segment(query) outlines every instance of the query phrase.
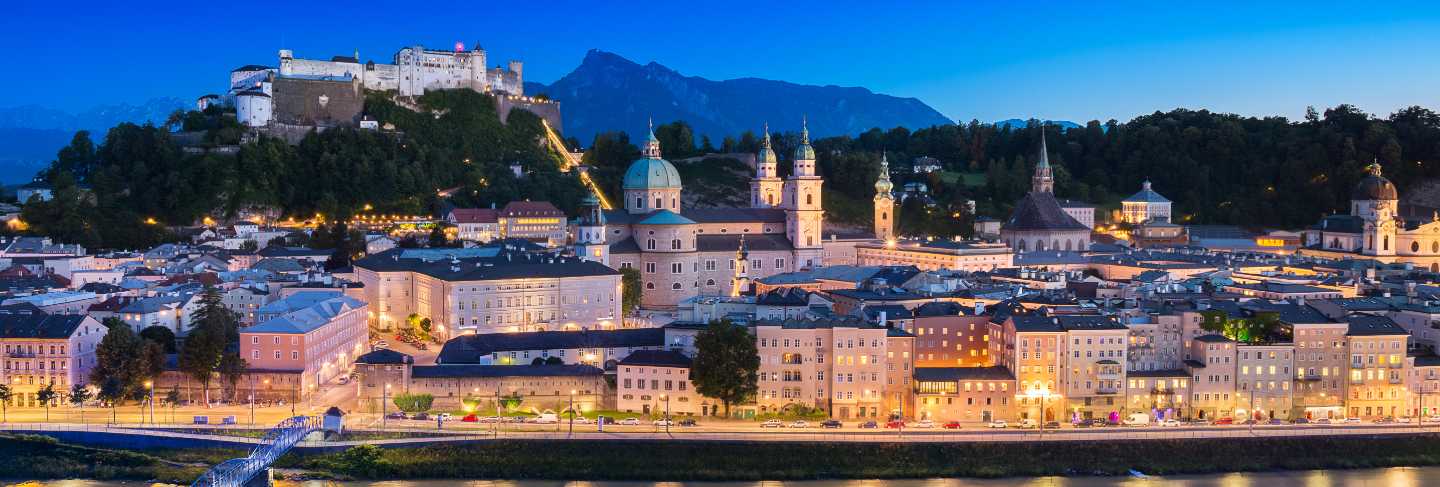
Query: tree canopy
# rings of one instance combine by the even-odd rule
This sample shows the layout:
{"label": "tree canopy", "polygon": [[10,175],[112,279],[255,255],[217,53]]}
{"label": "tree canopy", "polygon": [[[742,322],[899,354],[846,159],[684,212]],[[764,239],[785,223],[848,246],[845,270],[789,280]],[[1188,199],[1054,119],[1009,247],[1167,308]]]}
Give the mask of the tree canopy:
{"label": "tree canopy", "polygon": [[731,405],[751,400],[757,391],[758,371],[760,360],[754,338],[746,327],[736,325],[727,320],[717,320],[710,323],[706,329],[697,334],[695,340],[696,356],[692,362],[691,379],[698,393],[722,401],[725,415],[729,415]]}

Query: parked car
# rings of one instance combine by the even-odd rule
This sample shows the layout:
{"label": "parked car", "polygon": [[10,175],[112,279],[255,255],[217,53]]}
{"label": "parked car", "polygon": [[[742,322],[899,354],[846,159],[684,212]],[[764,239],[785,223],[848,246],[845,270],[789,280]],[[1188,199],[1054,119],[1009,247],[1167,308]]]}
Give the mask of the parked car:
{"label": "parked car", "polygon": [[679,426],[684,427],[693,427],[698,426],[697,420],[689,418],[679,420]]}
{"label": "parked car", "polygon": [[635,426],[642,424],[639,419],[634,417],[631,417],[620,420],[618,424],[622,425]]}
{"label": "parked car", "polygon": [[824,421],[820,424],[822,428],[835,429],[841,428],[843,426],[842,422],[837,420],[831,419]]}
{"label": "parked car", "polygon": [[761,428],[779,428],[784,427],[784,423],[777,419],[771,419],[763,422],[760,425]]}
{"label": "parked car", "polygon": [[934,428],[936,425],[934,421],[929,419],[923,419],[918,422],[913,426],[916,428]]}
{"label": "parked car", "polygon": [[993,420],[986,424],[986,428],[1003,429],[1008,427],[1006,420]]}
{"label": "parked car", "polygon": [[1211,422],[1212,425],[1234,425],[1234,419],[1230,417],[1224,417],[1222,418],[1218,418]]}
{"label": "parked car", "polygon": [[1059,429],[1061,424],[1057,421],[1049,421],[1044,424],[1044,429]]}
{"label": "parked car", "polygon": [[1164,427],[1177,427],[1181,426],[1181,422],[1177,420],[1172,418],[1170,419],[1166,419],[1159,422],[1159,426]]}
{"label": "parked car", "polygon": [[615,419],[607,416],[600,415],[596,417],[596,423],[600,425],[609,424],[615,424]]}
{"label": "parked car", "polygon": [[461,422],[468,422],[470,423],[479,422],[479,418],[474,414],[468,414],[462,418]]}
{"label": "parked car", "polygon": [[890,420],[885,423],[885,428],[892,429],[896,429],[903,428],[905,425],[904,421],[898,420]]}
{"label": "parked car", "polygon": [[1298,418],[1291,419],[1291,423],[1298,425],[1310,424],[1312,422],[1307,418],[1302,417]]}
{"label": "parked car", "polygon": [[652,423],[655,426],[665,427],[666,426],[674,426],[675,424],[673,420],[667,419],[662,419],[653,420]]}
{"label": "parked car", "polygon": [[1344,421],[1345,424],[1358,424],[1363,423],[1361,419],[1357,417],[1349,417],[1351,418],[1346,418]]}
{"label": "parked car", "polygon": [[1126,426],[1135,426],[1139,427],[1144,426],[1149,426],[1151,422],[1151,418],[1149,414],[1141,412],[1143,413],[1133,413],[1127,416],[1122,424]]}
{"label": "parked car", "polygon": [[1092,419],[1082,419],[1073,423],[1073,427],[1078,428],[1088,428],[1092,427],[1097,426],[1095,419],[1091,418]]}
{"label": "parked car", "polygon": [[403,412],[394,412],[386,415],[386,418],[400,420],[409,419],[407,415]]}
{"label": "parked car", "polygon": [[789,428],[808,428],[808,422],[804,420],[796,420],[789,424]]}
{"label": "parked car", "polygon": [[1037,421],[1033,419],[1025,418],[1027,419],[1021,419],[1015,426],[1021,429],[1033,429],[1038,427],[1039,425]]}
{"label": "parked car", "polygon": [[341,376],[338,380],[338,384],[341,385],[347,385],[351,379],[347,376]]}
{"label": "parked car", "polygon": [[428,413],[424,412],[419,412],[414,415],[411,419],[423,421],[432,419]]}
{"label": "parked car", "polygon": [[870,420],[862,423],[858,425],[858,428],[867,429],[874,429],[878,427],[877,421]]}
{"label": "parked car", "polygon": [[948,421],[942,425],[942,428],[947,429],[961,429],[961,424],[957,421]]}
{"label": "parked car", "polygon": [[1313,424],[1322,425],[1327,425],[1332,424],[1332,420],[1329,418],[1321,418],[1313,421]]}
{"label": "parked car", "polygon": [[1272,418],[1265,423],[1267,425],[1283,425],[1284,421],[1276,418]]}
{"label": "parked car", "polygon": [[375,345],[376,348],[389,348],[390,344],[386,341],[383,340],[378,342]]}
{"label": "parked car", "polygon": [[589,424],[593,422],[593,421],[586,417],[582,416],[575,416],[572,421],[577,424]]}

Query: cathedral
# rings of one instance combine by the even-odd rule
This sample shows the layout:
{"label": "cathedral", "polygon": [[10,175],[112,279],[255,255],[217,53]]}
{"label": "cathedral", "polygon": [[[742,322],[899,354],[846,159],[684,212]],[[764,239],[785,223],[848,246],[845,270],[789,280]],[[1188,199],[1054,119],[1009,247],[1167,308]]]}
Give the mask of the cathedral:
{"label": "cathedral", "polygon": [[[807,129],[802,127],[802,141],[794,154],[792,175],[781,180],[777,160],[767,128],[757,156],[748,208],[682,208],[682,183],[679,171],[661,156],[660,144],[651,129],[640,157],[629,166],[623,177],[623,209],[604,210],[592,199],[576,226],[575,254],[620,269],[631,268],[639,270],[643,289],[641,306],[648,309],[673,309],[680,301],[698,295],[733,295],[747,291],[751,279],[825,266],[827,252],[848,245],[852,254],[857,237],[823,240],[822,179],[817,173],[815,155]],[[894,206],[881,210],[882,196],[876,195],[877,217],[882,211],[888,220]],[[862,240],[869,241],[875,237],[866,233]]]}
{"label": "cathedral", "polygon": [[1338,258],[1366,258],[1388,263],[1411,263],[1440,273],[1440,216],[1432,215],[1427,218],[1408,219],[1401,216],[1397,189],[1382,173],[1382,167],[1376,162],[1366,168],[1367,174],[1357,185],[1351,195],[1350,213],[1326,216],[1317,224],[1304,231],[1302,254]]}

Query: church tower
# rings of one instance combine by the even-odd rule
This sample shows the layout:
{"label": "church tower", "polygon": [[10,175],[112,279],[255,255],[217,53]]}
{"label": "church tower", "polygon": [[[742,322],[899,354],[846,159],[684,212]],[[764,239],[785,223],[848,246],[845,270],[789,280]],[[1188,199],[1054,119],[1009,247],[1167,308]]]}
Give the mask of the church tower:
{"label": "church tower", "polygon": [[577,257],[609,266],[609,249],[606,243],[606,230],[604,214],[599,201],[595,195],[590,194],[582,202],[582,211],[577,228],[576,241],[574,250]]}
{"label": "church tower", "polygon": [[766,124],[760,148],[756,158],[756,173],[750,184],[752,196],[751,208],[773,208],[781,206],[782,190],[782,183],[778,176],[778,167],[777,158],[772,148],[770,135]]}
{"label": "church tower", "polygon": [[1032,192],[1053,193],[1053,178],[1052,169],[1048,160],[1048,152],[1046,144],[1044,126],[1042,126],[1042,141],[1040,149],[1039,157],[1032,180]]}
{"label": "church tower", "polygon": [[792,175],[784,183],[784,204],[786,211],[787,234],[795,250],[794,271],[822,266],[823,256],[821,234],[823,223],[823,211],[821,189],[824,181],[816,173],[815,153],[810,143],[807,122],[802,120],[802,141],[795,151]]}
{"label": "church tower", "polygon": [[1366,167],[1368,175],[1362,179],[1352,193],[1352,214],[1361,218],[1363,225],[1362,253],[1366,255],[1390,256],[1396,254],[1398,229],[1401,221],[1398,215],[1398,192],[1393,184],[1387,178],[1383,177],[1381,167],[1377,161]]}
{"label": "church tower", "polygon": [[748,248],[745,241],[745,235],[742,233],[739,240],[739,246],[735,257],[734,274],[731,285],[730,296],[737,297],[749,291],[750,287],[750,279],[748,273],[748,268],[750,264],[748,256]]}
{"label": "church tower", "polygon": [[874,198],[874,232],[877,239],[888,240],[894,237],[894,213],[895,201],[892,193],[893,185],[890,179],[887,157],[883,152],[879,176],[875,184],[876,194]]}

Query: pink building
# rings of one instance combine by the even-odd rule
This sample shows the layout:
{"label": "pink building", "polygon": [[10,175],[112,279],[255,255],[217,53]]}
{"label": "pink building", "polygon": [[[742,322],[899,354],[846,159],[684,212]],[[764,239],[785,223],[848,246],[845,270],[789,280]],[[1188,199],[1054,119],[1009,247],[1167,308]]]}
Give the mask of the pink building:
{"label": "pink building", "polygon": [[36,394],[47,384],[52,384],[57,392],[67,393],[74,384],[86,384],[96,361],[95,350],[108,329],[93,318],[82,315],[60,315],[20,313],[0,313],[0,348],[4,352],[2,373],[0,380],[9,385],[13,394],[10,406],[39,407]]}
{"label": "pink building", "polygon": [[301,374],[299,398],[308,395],[321,385],[349,372],[350,364],[364,351],[368,338],[367,315],[369,307],[366,303],[347,296],[337,294],[328,298],[241,330],[241,353],[253,372],[288,372]]}

